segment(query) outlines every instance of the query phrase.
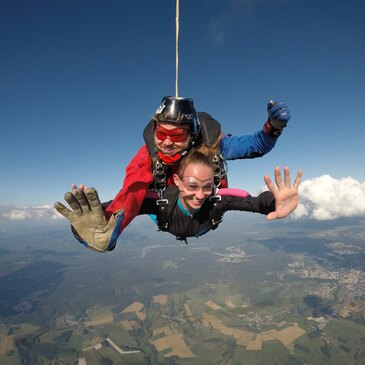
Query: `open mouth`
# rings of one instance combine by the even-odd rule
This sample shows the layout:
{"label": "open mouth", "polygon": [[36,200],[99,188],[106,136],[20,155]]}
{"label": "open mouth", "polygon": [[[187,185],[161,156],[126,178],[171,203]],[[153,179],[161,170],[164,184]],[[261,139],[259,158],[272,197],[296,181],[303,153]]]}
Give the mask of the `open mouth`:
{"label": "open mouth", "polygon": [[204,200],[202,199],[198,199],[195,197],[193,197],[192,200],[193,203],[196,204],[201,205],[202,204]]}
{"label": "open mouth", "polygon": [[163,153],[167,155],[174,155],[176,153],[175,148],[170,149],[164,148],[163,149]]}

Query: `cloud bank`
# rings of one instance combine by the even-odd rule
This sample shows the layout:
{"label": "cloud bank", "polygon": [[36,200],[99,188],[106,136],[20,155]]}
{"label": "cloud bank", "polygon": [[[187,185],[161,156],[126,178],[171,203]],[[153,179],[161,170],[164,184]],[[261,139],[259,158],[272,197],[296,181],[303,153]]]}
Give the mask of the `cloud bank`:
{"label": "cloud bank", "polygon": [[292,214],[293,218],[310,218],[318,220],[332,220],[337,218],[350,217],[365,216],[365,182],[361,183],[352,177],[347,177],[339,179],[335,179],[329,175],[322,175],[322,176],[308,180],[302,182],[299,189],[300,202],[298,207]]}
{"label": "cloud bank", "polygon": [[[298,207],[290,216],[294,219],[332,220],[337,218],[365,216],[365,182],[362,183],[351,177],[336,179],[327,174],[322,176],[303,181],[299,188],[299,195],[300,199]],[[6,219],[17,221],[31,220],[64,219],[51,205],[43,205],[30,207],[18,208],[0,206],[0,216]]]}
{"label": "cloud bank", "polygon": [[35,219],[35,220],[48,219],[54,219],[52,220],[63,218],[53,207],[52,205],[44,205],[40,206],[36,206],[19,208],[10,208],[5,212],[1,215],[10,220],[15,220],[19,221]]}

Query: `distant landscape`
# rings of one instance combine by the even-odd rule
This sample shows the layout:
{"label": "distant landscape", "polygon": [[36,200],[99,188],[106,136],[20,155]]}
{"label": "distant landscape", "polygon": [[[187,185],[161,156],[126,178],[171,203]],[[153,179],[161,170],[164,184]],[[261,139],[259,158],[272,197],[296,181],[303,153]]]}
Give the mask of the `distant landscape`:
{"label": "distant landscape", "polygon": [[199,239],[191,239],[186,246],[167,233],[155,232],[155,227],[144,219],[128,228],[113,252],[100,254],[87,250],[74,240],[65,222],[29,222],[18,229],[19,222],[0,222],[0,365],[37,364],[93,364],[183,364],[282,365],[327,364],[336,365],[365,364],[365,220],[353,219],[324,222],[294,221],[267,222],[261,217],[251,216],[244,220],[230,213],[220,228]]}

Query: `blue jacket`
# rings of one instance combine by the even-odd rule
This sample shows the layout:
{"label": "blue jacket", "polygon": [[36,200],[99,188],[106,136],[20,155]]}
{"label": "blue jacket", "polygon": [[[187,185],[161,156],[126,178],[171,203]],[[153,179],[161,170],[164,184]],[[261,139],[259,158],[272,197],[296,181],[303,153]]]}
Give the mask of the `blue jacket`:
{"label": "blue jacket", "polygon": [[278,137],[272,137],[268,135],[262,130],[256,132],[252,135],[237,136],[233,136],[229,134],[224,136],[221,142],[220,147],[220,151],[223,157],[227,160],[242,159],[253,158],[262,156],[271,151],[271,150],[275,145],[277,141]]}

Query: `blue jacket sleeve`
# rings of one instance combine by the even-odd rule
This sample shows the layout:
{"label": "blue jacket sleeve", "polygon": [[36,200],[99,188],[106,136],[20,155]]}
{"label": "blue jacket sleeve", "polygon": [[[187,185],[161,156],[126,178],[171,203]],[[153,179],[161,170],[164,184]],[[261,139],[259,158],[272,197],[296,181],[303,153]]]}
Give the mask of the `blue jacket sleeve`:
{"label": "blue jacket sleeve", "polygon": [[239,136],[233,136],[229,134],[224,136],[221,142],[220,147],[220,152],[226,160],[243,159],[260,157],[268,153],[275,145],[278,138],[269,136],[262,130],[261,130],[251,135]]}

